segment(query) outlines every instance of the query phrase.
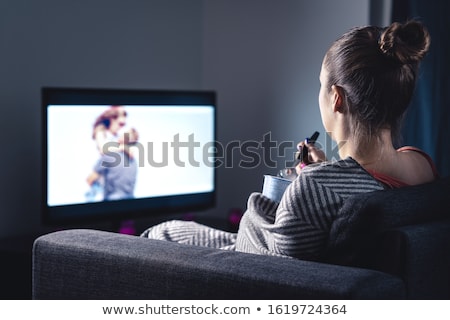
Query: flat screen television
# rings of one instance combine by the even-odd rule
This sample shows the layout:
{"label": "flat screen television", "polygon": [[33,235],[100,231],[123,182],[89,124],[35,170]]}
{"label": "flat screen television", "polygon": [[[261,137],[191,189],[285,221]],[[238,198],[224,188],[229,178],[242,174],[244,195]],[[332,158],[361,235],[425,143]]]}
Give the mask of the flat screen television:
{"label": "flat screen television", "polygon": [[214,207],[216,194],[215,161],[216,119],[216,97],[214,91],[186,91],[72,88],[43,87],[42,91],[43,163],[43,220],[45,224],[57,225],[98,220],[117,221],[132,219],[141,216],[157,215],[207,209]]}

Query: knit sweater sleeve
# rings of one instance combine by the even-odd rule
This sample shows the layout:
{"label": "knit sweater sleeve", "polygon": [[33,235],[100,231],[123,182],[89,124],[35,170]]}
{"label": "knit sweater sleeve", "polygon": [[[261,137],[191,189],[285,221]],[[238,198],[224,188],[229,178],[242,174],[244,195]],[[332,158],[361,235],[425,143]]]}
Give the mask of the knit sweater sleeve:
{"label": "knit sweater sleeve", "polygon": [[318,183],[309,175],[305,174],[296,179],[287,189],[279,205],[259,194],[252,194],[248,202],[248,208],[241,222],[236,244],[236,250],[254,253],[291,257],[312,260],[316,260],[325,246],[331,223],[343,199],[329,188]]}
{"label": "knit sweater sleeve", "polygon": [[279,205],[260,194],[254,194],[249,198],[247,210],[242,219],[236,241],[236,250],[241,251],[260,254],[266,254],[310,260],[320,260],[326,247],[331,226],[344,202],[351,195],[383,189],[382,185],[371,176],[351,158],[334,163],[312,167],[307,167],[289,186],[286,190]]}
{"label": "knit sweater sleeve", "polygon": [[308,260],[318,260],[325,249],[331,225],[343,203],[343,198],[331,188],[326,185],[322,184],[309,175],[302,175],[290,185],[283,197],[276,214],[275,223],[279,227],[273,235],[270,249],[278,254]]}

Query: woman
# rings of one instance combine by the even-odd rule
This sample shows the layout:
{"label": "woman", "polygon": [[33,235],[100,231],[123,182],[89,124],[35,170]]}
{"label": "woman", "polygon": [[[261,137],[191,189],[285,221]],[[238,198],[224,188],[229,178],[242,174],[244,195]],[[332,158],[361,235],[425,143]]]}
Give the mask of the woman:
{"label": "woman", "polygon": [[[275,255],[312,260],[320,260],[324,252],[330,228],[346,198],[359,193],[419,184],[434,180],[438,176],[429,156],[414,147],[406,147],[396,150],[392,142],[398,135],[401,121],[413,94],[420,62],[428,50],[430,43],[430,36],[422,24],[416,21],[411,21],[404,24],[395,23],[384,29],[373,27],[364,27],[352,29],[336,41],[327,52],[324,58],[320,74],[321,89],[319,95],[319,104],[323,125],[333,140],[338,144],[340,160],[326,161],[324,153],[308,143],[309,165],[299,165],[296,169],[299,175],[286,190],[279,205],[259,193],[253,193],[248,200],[248,207],[241,221],[237,235],[218,231],[194,223],[170,222],[150,228],[143,236],[187,243],[226,248],[251,253]],[[304,147],[306,143],[300,143],[298,147]]]}
{"label": "woman", "polygon": [[[324,127],[334,140],[340,145],[339,154],[341,159],[351,157],[377,178],[381,178],[389,187],[396,187],[427,182],[435,178],[429,157],[417,149],[411,148],[394,149],[392,141],[398,139],[401,121],[412,97],[418,71],[418,64],[428,50],[430,39],[427,32],[420,23],[412,21],[402,25],[395,23],[380,34],[380,29],[373,27],[363,28],[350,31],[334,43],[325,56],[320,74],[321,88],[319,95],[320,110]],[[322,159],[323,155],[317,155],[316,161]]]}

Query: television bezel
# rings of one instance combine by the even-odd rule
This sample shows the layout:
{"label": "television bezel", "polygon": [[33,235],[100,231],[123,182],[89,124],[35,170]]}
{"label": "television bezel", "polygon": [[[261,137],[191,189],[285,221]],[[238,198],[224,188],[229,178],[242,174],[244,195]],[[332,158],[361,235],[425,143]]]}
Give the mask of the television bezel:
{"label": "television bezel", "polygon": [[[217,134],[217,115],[216,92],[208,90],[164,90],[140,89],[90,88],[60,87],[41,87],[42,143],[42,194],[41,219],[44,225],[55,226],[64,226],[76,223],[107,222],[115,222],[145,217],[160,217],[169,214],[204,211],[215,207],[217,192],[217,167],[213,166],[213,190],[209,192],[177,195],[130,199],[126,200],[93,202],[89,203],[48,206],[48,147],[47,143],[48,137],[48,105],[167,105],[207,105],[213,107],[213,138],[215,143]],[[211,163],[215,163],[215,158]]]}

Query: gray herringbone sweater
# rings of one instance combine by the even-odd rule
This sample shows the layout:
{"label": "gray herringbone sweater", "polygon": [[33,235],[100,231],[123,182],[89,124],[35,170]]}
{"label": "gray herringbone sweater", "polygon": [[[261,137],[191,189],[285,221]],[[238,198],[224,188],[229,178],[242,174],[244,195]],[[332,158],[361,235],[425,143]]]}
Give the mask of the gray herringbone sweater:
{"label": "gray herringbone sweater", "polygon": [[318,260],[325,249],[331,225],[346,198],[355,194],[384,189],[383,185],[376,180],[359,165],[355,160],[349,158],[344,160],[334,161],[306,167],[299,176],[287,189],[280,203],[276,203],[259,193],[254,193],[249,196],[247,209],[241,221],[238,233],[236,234],[210,228],[193,222],[177,221],[170,221],[150,228],[141,235],[151,238],[239,251],[251,253],[283,256],[311,260]]}

